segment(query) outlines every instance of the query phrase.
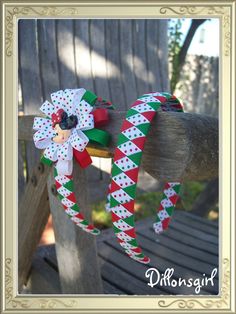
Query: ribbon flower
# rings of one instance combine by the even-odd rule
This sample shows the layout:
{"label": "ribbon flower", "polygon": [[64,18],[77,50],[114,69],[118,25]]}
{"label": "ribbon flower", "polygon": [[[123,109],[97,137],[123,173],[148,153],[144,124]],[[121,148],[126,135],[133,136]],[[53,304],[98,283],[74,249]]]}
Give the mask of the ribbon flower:
{"label": "ribbon flower", "polygon": [[97,109],[93,110],[97,96],[91,92],[81,88],[79,89],[68,89],[55,92],[51,94],[52,103],[46,101],[39,109],[47,116],[46,118],[36,117],[34,121],[33,129],[37,131],[33,137],[36,147],[40,149],[45,149],[42,160],[47,163],[57,162],[56,167],[59,175],[68,175],[72,174],[73,154],[80,166],[84,168],[91,164],[91,158],[87,152],[86,147],[90,140],[94,141],[106,146],[109,140],[109,135],[107,132],[94,128],[95,124],[103,123],[108,121],[108,117],[106,109]]}
{"label": "ribbon flower", "polygon": [[[71,89],[61,90],[51,94],[52,103],[44,102],[40,109],[46,116],[46,118],[36,117],[34,121],[33,129],[36,130],[34,137],[35,146],[40,149],[45,149],[43,154],[42,161],[47,164],[55,163],[54,175],[55,179],[55,185],[62,205],[66,213],[73,222],[85,231],[96,236],[101,232],[87,221],[81,212],[79,205],[77,203],[74,188],[72,172],[73,160],[73,155],[83,169],[88,166],[92,161],[86,149],[86,147],[90,140],[98,143],[103,146],[107,146],[111,136],[105,131],[95,128],[108,123],[108,113],[106,108],[101,108],[101,104],[112,108],[111,104],[105,100],[99,98],[93,93],[82,88],[79,89]],[[100,108],[95,107],[99,104]]]}

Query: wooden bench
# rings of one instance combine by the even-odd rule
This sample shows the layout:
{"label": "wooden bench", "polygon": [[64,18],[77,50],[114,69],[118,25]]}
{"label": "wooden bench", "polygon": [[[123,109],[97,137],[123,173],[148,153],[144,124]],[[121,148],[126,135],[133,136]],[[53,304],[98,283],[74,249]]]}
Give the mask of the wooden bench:
{"label": "wooden bench", "polygon": [[[116,105],[116,112],[111,113],[110,123],[106,128],[112,135],[112,142],[107,150],[102,150],[97,147],[89,147],[90,153],[94,156],[111,158],[125,111],[132,102],[143,93],[152,90],[169,90],[167,72],[167,21],[163,20],[40,20],[28,20],[19,21],[19,108],[22,116],[19,116],[18,175],[19,191],[19,226],[18,230],[19,246],[19,291],[37,293],[75,293],[162,294],[170,291],[156,288],[151,290],[145,283],[144,272],[145,266],[130,261],[121,251],[111,231],[104,231],[100,238],[96,239],[82,231],[67,218],[56,196],[51,169],[39,163],[40,154],[32,142],[32,124],[34,115],[38,114],[41,103],[46,99],[50,100],[50,93],[59,89],[83,87],[92,90],[98,95],[113,101]],[[159,113],[152,126],[143,157],[143,168],[155,178],[163,180],[168,179],[172,180],[181,179],[203,180],[218,177],[218,120],[204,115],[169,113]],[[150,229],[153,222],[148,219],[137,224],[140,243],[152,258],[153,265],[171,265],[175,254],[179,254],[178,274],[198,273],[196,267],[198,263],[194,261],[199,253],[199,263],[204,271],[217,264],[217,226],[205,220],[201,220],[186,213],[176,212],[170,230],[158,238],[164,246],[159,246],[155,241],[155,234]],[[88,192],[91,181],[87,182],[87,178],[95,177],[95,172],[90,169],[82,172],[76,164],[74,168],[75,188],[79,202],[87,219],[92,215],[89,206]],[[55,246],[37,248],[43,230],[51,211],[56,241]],[[183,216],[182,222],[178,222],[179,214]],[[119,42],[119,49],[111,48]],[[215,294],[218,290],[204,291]],[[214,239],[213,243],[207,243],[209,238]],[[215,232],[209,235],[208,228]],[[184,226],[185,232],[178,230]],[[140,76],[140,64],[143,72]],[[144,37],[144,43],[139,40]],[[201,230],[206,225],[207,229]]]}
{"label": "wooden bench", "polygon": [[[19,229],[19,290],[26,281],[31,265],[31,261],[41,235],[43,227],[46,223],[50,208],[53,219],[61,287],[63,293],[102,293],[101,268],[97,260],[97,249],[99,253],[101,248],[96,246],[94,237],[82,231],[67,218],[61,205],[55,194],[55,190],[53,176],[50,168],[39,164],[33,173],[26,187],[24,196],[20,204]],[[154,177],[174,181],[178,179],[208,179],[218,175],[218,123],[217,119],[202,115],[197,115],[185,113],[160,113],[154,121],[147,143],[143,160],[143,166]],[[87,194],[88,186],[86,179],[86,171],[74,166],[75,189],[79,203],[88,219],[91,215]],[[97,155],[110,157],[113,153],[119,130],[126,112],[112,112],[111,117],[111,124],[105,128],[112,133],[112,142],[108,149],[104,149],[93,147],[91,153],[95,151]],[[32,139],[32,116],[19,118],[19,139]],[[202,243],[209,238],[217,245],[216,234],[214,239],[208,235],[204,239],[204,232],[200,235]],[[199,232],[188,226],[184,227],[192,235]],[[191,259],[185,259],[190,268]],[[127,261],[126,263],[132,268],[134,264]],[[159,147],[167,147],[160,151]],[[144,233],[147,228],[144,223]]]}
{"label": "wooden bench", "polygon": [[[103,231],[101,236],[97,238],[98,255],[98,259],[101,270],[103,289],[103,293],[108,294],[116,294],[120,295],[125,294],[131,295],[135,294],[140,295],[146,294],[150,295],[181,294],[196,294],[194,287],[188,288],[184,286],[180,287],[161,287],[157,285],[152,288],[147,285],[148,279],[144,277],[148,267],[154,267],[163,273],[167,267],[176,269],[174,278],[193,278],[202,277],[203,273],[210,277],[212,270],[218,266],[218,224],[198,217],[190,213],[177,210],[174,215],[170,228],[163,235],[156,236],[152,228],[153,217],[137,222],[137,231],[138,239],[141,245],[151,258],[151,265],[139,264],[127,258],[127,256],[121,248],[116,239],[112,229],[108,229]],[[25,292],[39,294],[58,294],[62,293],[58,271],[58,264],[54,245],[39,246],[33,258],[31,273]],[[201,289],[201,295],[212,294],[218,294],[218,277],[217,275],[214,286],[210,285]]]}

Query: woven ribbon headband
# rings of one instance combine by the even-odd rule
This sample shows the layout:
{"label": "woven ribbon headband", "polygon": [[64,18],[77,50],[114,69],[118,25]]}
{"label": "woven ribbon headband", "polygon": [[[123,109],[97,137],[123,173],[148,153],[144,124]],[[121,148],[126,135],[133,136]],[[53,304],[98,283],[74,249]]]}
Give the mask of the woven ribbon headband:
{"label": "woven ribbon headband", "polygon": [[[82,88],[61,90],[51,94],[52,103],[45,101],[40,109],[47,117],[35,117],[33,128],[36,132],[34,136],[35,147],[45,150],[41,159],[47,165],[55,164],[54,172],[55,182],[59,198],[67,214],[73,222],[85,231],[97,236],[101,232],[86,220],[80,210],[75,197],[72,172],[73,162],[73,156],[82,168],[89,166],[92,161],[86,149],[89,141],[98,143],[103,146],[108,146],[110,139],[108,132],[99,129],[98,127],[107,123],[108,119],[107,108],[96,108],[96,102],[98,101],[112,107],[111,103],[98,97],[89,91]],[[150,263],[150,258],[144,255],[137,242],[134,224],[134,206],[139,169],[146,139],[151,123],[156,113],[160,109],[164,111],[183,111],[183,107],[175,96],[168,93],[155,93],[145,94],[136,100],[128,111],[122,126],[114,156],[110,184],[107,198],[108,202],[106,208],[112,215],[113,226],[115,234],[120,244],[131,258],[142,263]],[[157,212],[156,221],[153,226],[156,233],[160,233],[167,228],[177,200],[180,187],[180,182],[167,182],[164,187],[163,196]]]}
{"label": "woven ribbon headband", "polygon": [[[134,206],[138,176],[144,146],[151,122],[159,109],[166,111],[183,111],[183,108],[178,99],[174,96],[168,93],[156,93],[145,94],[136,100],[128,111],[125,119],[122,125],[121,132],[118,137],[118,142],[115,151],[110,184],[108,194],[108,199],[107,210],[111,212],[112,216],[113,226],[115,234],[120,244],[131,258],[142,263],[150,263],[150,258],[144,255],[136,240],[136,234],[134,226]],[[167,228],[175,205],[178,199],[178,195],[180,187],[180,182],[169,182],[165,184],[162,200],[157,211],[156,221],[153,226],[156,233],[160,233]]]}

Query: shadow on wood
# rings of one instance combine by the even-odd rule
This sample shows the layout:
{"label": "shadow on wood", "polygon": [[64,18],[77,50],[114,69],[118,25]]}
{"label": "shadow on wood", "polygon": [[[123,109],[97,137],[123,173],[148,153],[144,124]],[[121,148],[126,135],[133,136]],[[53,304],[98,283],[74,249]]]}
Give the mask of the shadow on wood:
{"label": "shadow on wood", "polygon": [[[170,228],[166,232],[161,235],[156,235],[152,228],[153,217],[140,221],[136,223],[138,240],[143,248],[148,253],[151,258],[151,265],[146,265],[138,263],[129,259],[117,242],[112,228],[103,231],[101,236],[97,237],[98,257],[101,273],[104,294],[129,295],[174,295],[178,294],[189,295],[196,295],[195,286],[187,287],[183,285],[175,287],[171,286],[157,285],[152,288],[147,285],[148,279],[144,277],[148,267],[155,267],[163,274],[168,267],[174,267],[175,271],[174,275],[172,279],[185,278],[199,278],[204,273],[209,277],[213,269],[218,267],[218,225],[215,223],[180,210],[175,212]],[[61,293],[58,271],[58,261],[54,244],[38,248],[33,260],[32,271],[26,289],[26,293],[37,293],[42,294]],[[209,284],[200,290],[200,295],[214,295],[218,294],[219,288],[218,273],[213,281],[214,285]],[[47,283],[47,277],[50,273],[52,280]],[[38,266],[42,263],[41,267]]]}
{"label": "shadow on wood", "polygon": [[[199,180],[214,178],[218,176],[218,119],[198,114],[178,113],[168,113],[158,112],[157,117],[153,121],[144,151],[143,162],[143,168],[155,178],[173,181],[186,179]],[[65,219],[65,215],[61,205],[52,194],[51,189],[54,179],[50,176],[48,183],[48,191],[56,239],[56,248],[59,259],[58,265],[61,282],[62,291],[66,293],[85,293],[89,291],[95,293],[101,293],[102,289],[98,264],[96,260],[96,248],[95,241],[90,235],[85,234],[70,221]],[[20,225],[24,226],[21,220],[25,216],[24,227],[19,228],[19,290],[25,281],[31,264],[31,258],[38,242],[49,213],[46,189],[46,181],[49,172],[48,168],[40,175],[40,168],[36,169],[37,175],[33,174],[25,192],[25,196],[20,206]],[[122,122],[125,116],[125,112],[110,112],[111,123],[105,129],[112,134],[112,140],[108,149],[102,150],[98,146],[91,150],[96,155],[112,157]],[[77,172],[75,176],[76,191],[80,191],[79,198],[84,211],[87,207],[87,186],[85,175],[78,167],[73,167]],[[32,136],[33,116],[21,116],[19,120],[19,140],[30,140]],[[32,204],[31,215],[27,214],[29,204]],[[87,215],[92,213],[87,209]],[[35,191],[35,181],[37,187]],[[68,260],[70,265],[68,268]]]}
{"label": "shadow on wood", "polygon": [[[156,117],[152,123],[144,151],[142,164],[145,170],[155,178],[162,180],[176,181],[177,180],[208,180],[218,176],[218,119],[213,117],[199,114],[181,113],[174,113],[158,112]],[[124,112],[110,112],[110,123],[104,129],[112,134],[112,140],[110,146],[106,151],[109,153],[107,157],[111,157],[114,151],[121,125],[126,113]],[[32,130],[33,116],[24,116],[19,118],[19,139],[23,139],[28,140],[32,138],[33,132]]]}

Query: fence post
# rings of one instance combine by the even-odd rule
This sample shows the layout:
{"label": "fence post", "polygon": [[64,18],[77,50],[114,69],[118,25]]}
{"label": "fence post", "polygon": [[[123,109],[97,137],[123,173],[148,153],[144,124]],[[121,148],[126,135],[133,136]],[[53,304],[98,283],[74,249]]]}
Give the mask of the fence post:
{"label": "fence post", "polygon": [[[69,294],[96,294],[103,293],[102,283],[99,266],[98,265],[95,236],[89,234],[82,230],[71,221],[66,214],[58,198],[53,194],[52,189],[54,186],[54,180],[53,173],[52,170],[48,180],[48,188],[50,208],[52,215],[56,245],[56,250],[62,293]],[[88,190],[86,174],[86,170],[82,170],[77,164],[74,164],[74,169],[73,173],[74,177],[75,194],[82,211],[87,219],[91,219],[91,211],[88,205],[88,197],[87,192]]]}

